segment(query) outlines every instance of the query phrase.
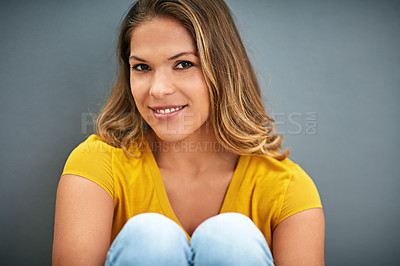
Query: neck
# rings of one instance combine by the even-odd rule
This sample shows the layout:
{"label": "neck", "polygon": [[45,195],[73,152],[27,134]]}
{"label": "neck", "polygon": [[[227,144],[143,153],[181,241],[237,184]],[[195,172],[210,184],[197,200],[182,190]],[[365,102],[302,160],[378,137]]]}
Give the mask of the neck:
{"label": "neck", "polygon": [[233,171],[235,169],[239,156],[225,149],[216,139],[214,134],[202,135],[201,138],[192,137],[181,141],[171,142],[164,141],[158,138],[154,132],[150,131],[147,135],[147,139],[149,143],[157,163],[160,169],[189,172],[195,175],[214,169]]}

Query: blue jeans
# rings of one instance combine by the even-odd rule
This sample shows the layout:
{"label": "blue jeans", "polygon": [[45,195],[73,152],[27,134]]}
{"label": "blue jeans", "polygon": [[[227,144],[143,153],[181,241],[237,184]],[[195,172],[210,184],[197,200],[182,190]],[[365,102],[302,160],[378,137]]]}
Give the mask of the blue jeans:
{"label": "blue jeans", "polygon": [[186,234],[178,224],[163,215],[155,213],[144,213],[132,217],[125,225],[112,244],[107,255],[106,266],[145,265],[170,265],[174,266],[195,265],[216,265],[221,266],[250,265],[254,266],[261,265],[273,265],[273,259],[267,243],[262,233],[247,216],[237,213],[225,213],[209,218],[199,225],[194,232],[189,243]]}

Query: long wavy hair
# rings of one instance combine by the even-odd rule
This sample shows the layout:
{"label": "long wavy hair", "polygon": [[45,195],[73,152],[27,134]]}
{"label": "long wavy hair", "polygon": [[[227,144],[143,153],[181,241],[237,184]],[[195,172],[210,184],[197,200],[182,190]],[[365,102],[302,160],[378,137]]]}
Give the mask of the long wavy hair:
{"label": "long wavy hair", "polygon": [[280,153],[282,137],[276,133],[273,119],[266,114],[260,95],[260,89],[255,72],[250,62],[231,13],[224,0],[139,0],[130,9],[122,22],[118,44],[119,74],[108,101],[100,112],[96,124],[96,133],[107,143],[113,146],[121,148],[128,154],[132,155],[130,152],[131,148],[143,150],[145,144],[144,135],[145,122],[135,105],[130,86],[130,68],[129,64],[130,48],[130,42],[132,33],[139,24],[157,17],[169,17],[180,21],[192,36],[196,46],[202,69],[209,90],[210,102],[210,119],[217,141],[225,148],[234,153],[242,155],[254,154],[271,156],[279,160],[286,158],[289,152]]}

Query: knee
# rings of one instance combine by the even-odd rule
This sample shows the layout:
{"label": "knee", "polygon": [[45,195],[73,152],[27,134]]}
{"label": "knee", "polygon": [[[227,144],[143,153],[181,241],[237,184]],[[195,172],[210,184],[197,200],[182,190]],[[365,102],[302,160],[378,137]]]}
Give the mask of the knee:
{"label": "knee", "polygon": [[116,264],[124,265],[125,262],[141,264],[144,260],[155,265],[161,261],[167,261],[173,259],[185,258],[185,253],[176,253],[179,249],[183,251],[188,248],[188,241],[184,232],[178,224],[163,215],[155,213],[144,213],[132,217],[124,226],[113,243],[108,253],[107,261],[110,261],[109,265]]}
{"label": "knee", "polygon": [[[204,264],[217,262],[223,265],[272,265],[272,255],[267,243],[263,235],[250,218],[244,215],[237,213],[223,213],[208,219],[198,226],[193,235],[190,243],[194,250],[196,262],[200,264]],[[206,262],[200,263],[200,261],[204,261],[207,256]]]}
{"label": "knee", "polygon": [[124,226],[119,235],[128,235],[130,239],[140,239],[143,244],[143,240],[147,240],[153,243],[155,242],[160,243],[167,242],[165,240],[172,241],[175,239],[180,239],[183,237],[187,240],[186,236],[184,232],[177,223],[168,218],[163,215],[156,213],[142,213],[131,218]]}
{"label": "knee", "polygon": [[238,213],[222,213],[206,220],[201,224],[197,228],[193,235],[198,234],[204,235],[204,234],[212,236],[221,235],[232,238],[232,237],[237,238],[260,237],[264,238],[260,230],[256,226],[250,218],[242,214]]}
{"label": "knee", "polygon": [[241,226],[241,225],[245,226],[246,225],[254,225],[253,221],[247,216],[240,213],[229,212],[227,213],[222,213],[208,219],[213,224],[222,224],[226,226],[227,225],[233,224]]}
{"label": "knee", "polygon": [[142,231],[143,229],[156,227],[155,228],[155,229],[159,227],[155,226],[156,225],[165,224],[169,224],[170,219],[158,213],[143,213],[134,216],[127,221],[121,231],[121,232],[126,231],[135,231],[139,229],[139,231]]}

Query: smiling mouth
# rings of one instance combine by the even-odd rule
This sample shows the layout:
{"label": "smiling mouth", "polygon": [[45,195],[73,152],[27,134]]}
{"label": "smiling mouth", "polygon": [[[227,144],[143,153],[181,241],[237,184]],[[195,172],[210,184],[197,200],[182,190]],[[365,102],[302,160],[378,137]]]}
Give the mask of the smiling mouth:
{"label": "smiling mouth", "polygon": [[155,107],[153,108],[149,107],[150,109],[159,114],[168,114],[179,111],[186,107],[188,105],[182,105],[184,106],[172,107],[167,108],[161,107]]}

